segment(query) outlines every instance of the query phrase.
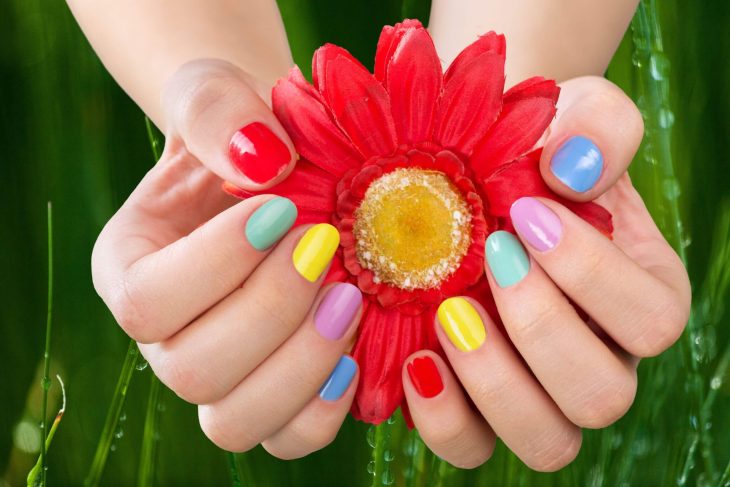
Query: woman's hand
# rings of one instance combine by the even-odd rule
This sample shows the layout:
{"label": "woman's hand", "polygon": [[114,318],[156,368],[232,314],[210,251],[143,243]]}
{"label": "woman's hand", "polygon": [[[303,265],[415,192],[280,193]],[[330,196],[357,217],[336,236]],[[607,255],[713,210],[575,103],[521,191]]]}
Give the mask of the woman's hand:
{"label": "woman's hand", "polygon": [[[520,240],[508,232],[495,232],[487,238],[485,271],[505,330],[497,326],[478,303],[468,298],[452,298],[441,304],[435,326],[454,373],[435,353],[422,351],[410,356],[403,369],[403,382],[412,418],[426,444],[440,456],[456,466],[475,467],[489,459],[497,436],[533,470],[554,471],[573,461],[581,446],[581,428],[604,428],[621,417],[632,404],[637,387],[636,370],[640,357],[656,356],[677,341],[687,321],[690,304],[690,284],[681,261],[659,232],[625,172],[642,139],[643,125],[637,108],[620,90],[602,78],[587,77],[563,83],[557,118],[549,131],[541,163],[543,178],[556,193],[578,202],[597,198],[614,216],[613,242],[558,202],[539,198],[523,198],[512,205],[511,218]],[[589,317],[586,323],[574,306],[581,308]]]}
{"label": "woman's hand", "polygon": [[357,365],[343,354],[353,339],[361,310],[361,291],[347,283],[319,288],[340,238],[331,225],[302,226],[288,232],[296,219],[296,208],[288,199],[262,195],[237,203],[220,190],[221,177],[249,190],[260,190],[281,181],[293,167],[294,151],[290,140],[266,104],[255,94],[252,78],[226,62],[205,60],[186,64],[173,77],[164,91],[163,108],[167,122],[166,146],[161,158],[102,231],[91,256],[94,285],[124,330],[140,344],[140,350],[160,380],[187,401],[199,404],[200,423],[208,438],[224,449],[243,452],[262,442],[267,449],[281,458],[299,457],[325,446],[333,439],[349,409],[357,386]]}

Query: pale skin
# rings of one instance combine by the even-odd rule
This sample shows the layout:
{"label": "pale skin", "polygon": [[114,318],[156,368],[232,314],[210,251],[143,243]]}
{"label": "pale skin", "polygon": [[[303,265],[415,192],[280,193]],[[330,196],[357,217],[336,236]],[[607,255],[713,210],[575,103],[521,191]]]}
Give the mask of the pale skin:
{"label": "pale skin", "polygon": [[[256,251],[243,236],[247,218],[271,196],[262,195],[238,203],[220,191],[221,178],[257,192],[278,183],[295,167],[294,146],[268,107],[271,86],[293,64],[276,3],[269,0],[238,2],[69,0],[70,7],[99,56],[118,82],[167,135],[164,155],[105,227],[91,256],[94,284],[124,330],[139,343],[141,351],[161,380],[185,400],[198,404],[201,427],[213,442],[226,449],[242,452],[260,444],[279,458],[297,458],[328,445],[334,438],[354,398],[357,374],[340,400],[323,401],[316,392],[356,335],[359,313],[340,340],[327,340],[315,332],[312,317],[327,289],[301,278],[292,267],[291,252],[306,228],[295,228],[269,251]],[[429,400],[417,394],[404,367],[403,384],[414,421],[429,448],[454,465],[472,468],[488,460],[498,436],[532,469],[550,471],[567,465],[580,450],[581,428],[604,428],[627,412],[635,395],[637,357],[654,356],[670,346],[684,330],[690,303],[689,283],[683,266],[655,226],[625,173],[644,133],[637,107],[617,88],[599,77],[606,67],[636,7],[636,1],[511,2],[435,0],[429,26],[444,65],[486,29],[505,33],[508,39],[507,84],[538,74],[562,81],[558,116],[545,136],[541,170],[546,183],[557,193],[576,202],[597,199],[614,214],[614,240],[610,241],[558,203],[545,202],[561,219],[565,233],[556,248],[543,253],[529,247],[531,266],[527,277],[513,287],[499,288],[486,270],[505,327],[516,352],[476,302],[487,331],[486,344],[470,353],[457,350],[434,323],[455,374],[436,355],[424,350],[413,355],[433,355],[444,383],[444,391]],[[254,183],[231,166],[226,149],[234,131],[252,121],[263,122],[288,145],[292,156],[288,170],[266,183]],[[589,136],[603,152],[605,165],[598,183],[586,193],[576,193],[556,179],[549,170],[550,159],[562,142],[576,134]],[[588,325],[579,318],[562,293],[580,305],[592,318]],[[598,27],[587,19],[602,19]],[[468,395],[478,409],[468,406]]]}

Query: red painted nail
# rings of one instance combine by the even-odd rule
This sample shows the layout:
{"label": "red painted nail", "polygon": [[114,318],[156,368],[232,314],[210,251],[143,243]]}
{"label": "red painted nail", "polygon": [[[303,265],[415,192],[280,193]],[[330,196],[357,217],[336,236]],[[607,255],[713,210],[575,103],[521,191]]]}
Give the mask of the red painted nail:
{"label": "red painted nail", "polygon": [[407,364],[407,369],[410,379],[419,395],[425,398],[431,398],[439,394],[443,389],[443,383],[437,366],[431,357],[425,356],[416,358]]}
{"label": "red painted nail", "polygon": [[255,183],[264,183],[273,179],[286,169],[291,159],[290,151],[283,141],[278,137],[265,125],[259,122],[254,122],[243,127],[234,134],[229,145],[229,153],[232,163],[242,174]]}

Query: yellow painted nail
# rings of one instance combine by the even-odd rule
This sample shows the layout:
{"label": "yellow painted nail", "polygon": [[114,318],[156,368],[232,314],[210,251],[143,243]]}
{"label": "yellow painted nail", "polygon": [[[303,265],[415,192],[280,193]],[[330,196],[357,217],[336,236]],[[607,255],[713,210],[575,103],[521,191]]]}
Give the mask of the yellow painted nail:
{"label": "yellow painted nail", "polygon": [[452,343],[461,350],[466,352],[474,350],[480,347],[485,340],[486,336],[486,332],[482,319],[474,307],[465,299],[461,297],[451,297],[442,302],[438,309],[438,318],[441,325]]}
{"label": "yellow painted nail", "polygon": [[303,236],[294,250],[292,258],[294,266],[299,273],[305,278],[311,282],[315,282],[320,276],[331,260],[339,244],[340,238],[339,233],[334,226],[327,224],[318,224],[308,229]]}

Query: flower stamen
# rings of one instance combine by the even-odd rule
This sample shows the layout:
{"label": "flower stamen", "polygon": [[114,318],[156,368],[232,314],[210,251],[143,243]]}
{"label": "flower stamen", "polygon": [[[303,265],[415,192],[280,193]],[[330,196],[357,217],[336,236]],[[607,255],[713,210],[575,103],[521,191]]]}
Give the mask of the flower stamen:
{"label": "flower stamen", "polygon": [[374,272],[374,281],[387,283],[406,290],[435,288],[456,271],[467,252],[471,241],[471,214],[468,206],[460,192],[445,174],[438,171],[414,168],[401,168],[385,174],[371,183],[355,213],[354,234],[356,238],[356,252],[360,265]]}

